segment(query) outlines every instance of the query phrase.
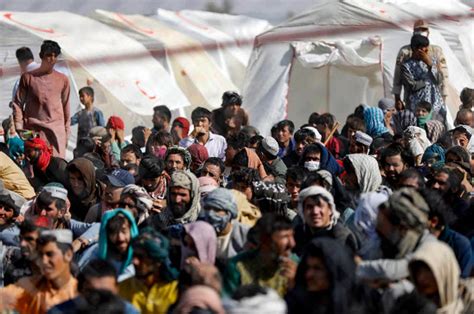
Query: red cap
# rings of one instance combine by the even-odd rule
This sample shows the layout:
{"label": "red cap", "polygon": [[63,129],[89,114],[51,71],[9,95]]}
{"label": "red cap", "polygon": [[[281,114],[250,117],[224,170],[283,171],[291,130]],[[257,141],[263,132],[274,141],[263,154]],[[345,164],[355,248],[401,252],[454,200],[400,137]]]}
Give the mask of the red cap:
{"label": "red cap", "polygon": [[179,122],[182,126],[183,130],[183,136],[186,137],[188,136],[189,131],[190,127],[190,123],[186,118],[182,117],[177,117],[173,122],[173,127],[175,124],[175,122]]}
{"label": "red cap", "polygon": [[120,117],[116,116],[111,116],[108,121],[107,126],[113,129],[117,129],[124,130],[125,127],[124,122]]}

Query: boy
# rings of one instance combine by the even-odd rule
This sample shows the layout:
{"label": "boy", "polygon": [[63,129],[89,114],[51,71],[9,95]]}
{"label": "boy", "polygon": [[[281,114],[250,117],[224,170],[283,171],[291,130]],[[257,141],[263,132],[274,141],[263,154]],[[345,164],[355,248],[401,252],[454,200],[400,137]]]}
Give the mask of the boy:
{"label": "boy", "polygon": [[71,119],[71,125],[78,124],[78,133],[77,140],[83,137],[89,137],[89,132],[93,127],[100,126],[105,126],[105,121],[104,116],[101,110],[93,106],[94,98],[94,90],[90,87],[86,86],[79,90],[79,95],[80,101],[85,107],[85,108],[76,113]]}

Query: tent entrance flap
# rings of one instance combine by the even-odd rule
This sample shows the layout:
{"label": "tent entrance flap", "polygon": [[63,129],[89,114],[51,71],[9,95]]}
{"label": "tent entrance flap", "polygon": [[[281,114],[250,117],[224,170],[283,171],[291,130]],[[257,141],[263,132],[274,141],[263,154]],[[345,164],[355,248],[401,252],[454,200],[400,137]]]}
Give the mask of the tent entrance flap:
{"label": "tent entrance flap", "polygon": [[294,45],[296,56],[293,60],[291,79],[288,96],[288,119],[294,121],[297,126],[307,123],[309,115],[313,112],[325,113],[330,111],[340,121],[345,121],[346,117],[354,111],[355,107],[361,104],[375,105],[380,98],[384,97],[383,75],[381,66],[380,53],[381,43],[367,40],[349,42],[339,42],[331,44],[323,43],[299,43]]}

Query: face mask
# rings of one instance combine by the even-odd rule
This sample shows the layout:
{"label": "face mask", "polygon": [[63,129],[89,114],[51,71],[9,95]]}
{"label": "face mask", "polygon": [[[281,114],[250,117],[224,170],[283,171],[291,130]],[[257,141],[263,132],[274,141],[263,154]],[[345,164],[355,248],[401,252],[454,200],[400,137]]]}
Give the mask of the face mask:
{"label": "face mask", "polygon": [[220,216],[216,214],[213,210],[205,210],[204,219],[207,222],[213,226],[216,231],[216,233],[220,234],[227,226],[230,220],[230,214],[228,213],[224,216]]}
{"label": "face mask", "polygon": [[428,37],[428,31],[418,31],[413,33],[416,35],[421,35],[425,37]]}
{"label": "face mask", "polygon": [[153,154],[154,156],[163,160],[165,159],[166,151],[167,153],[167,148],[165,147],[161,147],[157,148],[153,148]]}
{"label": "face mask", "polygon": [[320,162],[318,161],[306,161],[305,163],[304,161],[304,166],[307,170],[312,171],[318,170],[320,167]]}

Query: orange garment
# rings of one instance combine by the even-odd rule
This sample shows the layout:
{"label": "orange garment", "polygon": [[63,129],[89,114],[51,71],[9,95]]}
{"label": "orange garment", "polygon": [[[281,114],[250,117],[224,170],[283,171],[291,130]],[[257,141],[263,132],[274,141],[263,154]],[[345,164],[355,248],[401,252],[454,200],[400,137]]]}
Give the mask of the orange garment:
{"label": "orange garment", "polygon": [[70,89],[68,78],[63,74],[54,70],[50,73],[45,73],[40,69],[25,73],[21,77],[18,89],[13,102],[13,106],[14,120],[16,129],[24,129],[37,131],[42,139],[46,140],[53,147],[53,156],[65,158],[66,149],[68,137],[70,133],[70,105],[69,101]]}
{"label": "orange garment", "polygon": [[248,160],[248,168],[259,170],[258,171],[261,179],[263,180],[267,175],[266,170],[265,172],[264,166],[260,159],[254,150],[246,147],[244,148],[247,154]]}
{"label": "orange garment", "polygon": [[51,308],[56,305],[64,302],[77,296],[77,280],[71,276],[67,282],[59,289],[54,289],[48,280],[41,276],[36,276],[34,277],[26,277],[21,279],[16,283],[0,289],[0,312],[4,310],[13,309],[17,311],[21,314],[41,314],[46,313]]}

